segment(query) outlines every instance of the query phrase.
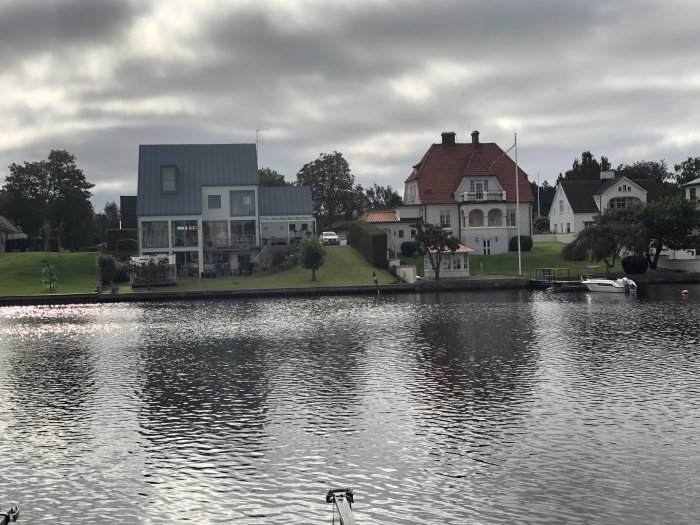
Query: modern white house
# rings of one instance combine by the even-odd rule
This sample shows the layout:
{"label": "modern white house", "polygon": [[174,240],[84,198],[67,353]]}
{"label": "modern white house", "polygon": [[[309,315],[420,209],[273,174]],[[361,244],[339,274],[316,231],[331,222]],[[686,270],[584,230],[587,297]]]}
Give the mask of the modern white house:
{"label": "modern white house", "polygon": [[316,235],[310,187],[259,187],[256,148],[255,144],[206,144],[202,145],[140,145],[139,151],[138,187],[136,211],[140,255],[174,254],[178,276],[198,276],[207,273],[227,275],[249,270],[256,258],[270,245],[292,243],[306,235]]}
{"label": "modern white house", "polygon": [[457,143],[455,132],[443,132],[441,142],[430,146],[405,182],[403,205],[397,211],[401,221],[439,224],[457,238],[461,244],[475,248],[485,255],[508,252],[509,241],[518,234],[532,236],[531,211],[534,200],[526,174],[496,143],[480,143],[478,130],[471,133],[471,143]]}
{"label": "modern white house", "polygon": [[610,208],[620,208],[636,204],[652,202],[660,197],[660,188],[652,179],[630,179],[626,177],[615,178],[615,171],[601,172],[600,180],[562,180],[558,182],[549,215],[551,231],[558,234],[566,234],[577,233],[592,224],[594,216]]}

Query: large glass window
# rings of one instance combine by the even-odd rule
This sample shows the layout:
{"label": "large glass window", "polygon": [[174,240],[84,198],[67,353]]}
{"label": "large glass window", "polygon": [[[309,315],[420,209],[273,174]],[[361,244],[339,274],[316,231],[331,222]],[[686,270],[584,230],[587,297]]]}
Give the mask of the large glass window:
{"label": "large glass window", "polygon": [[162,193],[176,193],[176,167],[171,165],[161,166],[161,175]]}
{"label": "large glass window", "polygon": [[146,249],[157,248],[168,248],[168,221],[143,221],[141,224],[141,230],[142,236],[141,240],[142,248]]}
{"label": "large glass window", "polygon": [[231,246],[241,248],[253,246],[256,244],[256,232],[255,221],[230,221],[231,235]]}
{"label": "large glass window", "polygon": [[188,220],[184,221],[172,221],[172,247],[194,247],[198,246],[198,226],[196,220]]}
{"label": "large glass window", "polygon": [[497,209],[491,209],[488,214],[488,226],[493,227],[497,227],[502,226],[502,214],[501,210]]}
{"label": "large glass window", "polygon": [[224,247],[228,245],[228,225],[227,221],[203,221],[203,229],[204,247]]}
{"label": "large glass window", "polygon": [[234,217],[237,216],[254,216],[256,213],[255,198],[255,191],[251,190],[235,190],[230,192],[230,216]]}
{"label": "large glass window", "polygon": [[516,209],[512,208],[508,209],[507,212],[506,220],[507,220],[506,226],[511,227],[517,226],[516,223]]}
{"label": "large glass window", "polygon": [[469,212],[469,227],[483,227],[484,220],[483,211],[476,209]]}

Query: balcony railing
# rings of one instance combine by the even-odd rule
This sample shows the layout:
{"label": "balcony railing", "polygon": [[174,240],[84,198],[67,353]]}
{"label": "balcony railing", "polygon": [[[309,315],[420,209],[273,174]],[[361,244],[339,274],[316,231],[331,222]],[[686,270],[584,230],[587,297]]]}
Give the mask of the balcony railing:
{"label": "balcony railing", "polygon": [[502,202],[506,201],[506,191],[484,191],[478,192],[462,192],[461,195],[462,202],[484,202],[491,201]]}
{"label": "balcony railing", "polygon": [[224,236],[204,237],[204,250],[229,249],[247,249],[256,246],[257,244],[255,235],[239,235],[228,237]]}

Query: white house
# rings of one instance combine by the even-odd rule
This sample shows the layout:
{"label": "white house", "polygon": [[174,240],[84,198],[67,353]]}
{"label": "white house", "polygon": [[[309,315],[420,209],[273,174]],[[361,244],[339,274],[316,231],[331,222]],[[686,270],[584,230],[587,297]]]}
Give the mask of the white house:
{"label": "white house", "polygon": [[9,220],[2,216],[0,216],[0,252],[5,252],[6,248],[6,241],[17,239],[26,239],[27,235],[21,231],[22,230]]}
{"label": "white house", "polygon": [[414,225],[417,222],[415,218],[400,219],[401,208],[392,210],[369,210],[357,219],[370,223],[382,230],[387,234],[387,249],[389,252],[389,256],[395,256],[401,253],[401,244],[415,239],[417,231]]}
{"label": "white house", "polygon": [[683,189],[686,199],[691,200],[697,200],[700,207],[700,177],[689,182],[682,185],[681,186]]}
{"label": "white house", "polygon": [[401,220],[439,224],[454,235],[461,244],[475,247],[484,255],[508,252],[510,239],[516,237],[519,228],[520,235],[532,236],[531,215],[533,197],[526,173],[518,167],[516,172],[516,164],[496,143],[480,143],[478,131],[473,131],[470,143],[457,143],[455,132],[442,133],[442,143],[431,145],[405,182],[403,205],[398,211]]}
{"label": "white house", "polygon": [[316,234],[310,187],[259,187],[255,144],[216,144],[211,145],[140,145],[139,152],[138,189],[136,210],[140,255],[174,254],[178,276],[197,276],[206,271],[224,275],[247,270],[264,248],[271,243],[289,243],[307,234]]}
{"label": "white house", "polygon": [[558,182],[549,215],[551,231],[562,234],[579,232],[593,223],[593,216],[607,209],[625,207],[635,204],[652,202],[660,197],[660,188],[652,179],[630,179],[626,177],[615,178],[614,171],[601,172],[600,180],[562,180]]}

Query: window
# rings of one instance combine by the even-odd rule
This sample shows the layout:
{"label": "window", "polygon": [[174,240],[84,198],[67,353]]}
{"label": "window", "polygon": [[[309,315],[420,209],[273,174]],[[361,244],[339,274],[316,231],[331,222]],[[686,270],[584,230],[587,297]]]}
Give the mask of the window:
{"label": "window", "polygon": [[307,231],[308,229],[308,224],[305,223],[301,225],[301,231]]}
{"label": "window", "polygon": [[469,212],[469,227],[482,227],[484,222],[483,211],[476,209]]}
{"label": "window", "polygon": [[231,247],[244,248],[254,246],[256,242],[256,225],[255,221],[230,221],[231,237]]}
{"label": "window", "polygon": [[207,247],[224,247],[228,246],[228,226],[227,221],[205,221],[202,223],[203,229],[204,245]]}
{"label": "window", "polygon": [[497,209],[491,209],[488,214],[488,227],[497,227],[502,226],[502,215],[501,210]]}
{"label": "window", "polygon": [[570,233],[570,223],[566,223],[566,233]]}
{"label": "window", "polygon": [[289,226],[289,231],[292,232],[296,232],[296,225],[294,223],[290,223]]}
{"label": "window", "polygon": [[230,192],[230,214],[232,217],[239,216],[254,216],[256,213],[255,198],[255,190],[250,190],[234,191],[236,190]]}
{"label": "window", "polygon": [[415,238],[417,233],[417,230],[413,229],[411,229],[410,234],[411,234],[411,238]]}
{"label": "window", "polygon": [[404,232],[403,230],[399,230],[398,233],[398,237],[400,238],[404,238]]}
{"label": "window", "polygon": [[209,195],[208,198],[208,209],[220,209],[221,207],[221,195]]}
{"label": "window", "polygon": [[450,210],[441,210],[440,213],[440,223],[441,227],[446,228],[447,228],[451,227],[451,223]]}
{"label": "window", "polygon": [[689,192],[690,200],[696,200],[697,198],[696,192],[696,188],[689,188]]}
{"label": "window", "polygon": [[142,224],[142,236],[141,240],[142,248],[148,249],[151,248],[168,248],[168,221],[144,221]]}
{"label": "window", "polygon": [[515,208],[511,208],[507,210],[506,222],[506,226],[509,227],[515,227],[516,225],[516,210]]}
{"label": "window", "polygon": [[165,165],[161,167],[161,185],[162,193],[176,193],[176,167],[171,165]]}
{"label": "window", "polygon": [[194,247],[198,246],[198,227],[197,220],[188,220],[184,221],[172,221],[172,247]]}
{"label": "window", "polygon": [[563,200],[560,200],[559,203],[559,209],[560,213],[563,213],[564,211],[564,204]]}

